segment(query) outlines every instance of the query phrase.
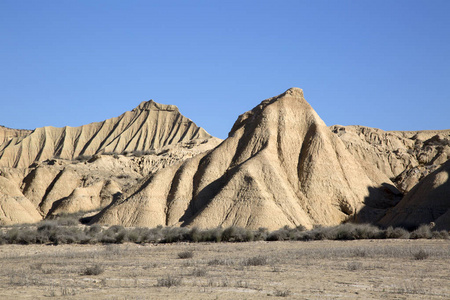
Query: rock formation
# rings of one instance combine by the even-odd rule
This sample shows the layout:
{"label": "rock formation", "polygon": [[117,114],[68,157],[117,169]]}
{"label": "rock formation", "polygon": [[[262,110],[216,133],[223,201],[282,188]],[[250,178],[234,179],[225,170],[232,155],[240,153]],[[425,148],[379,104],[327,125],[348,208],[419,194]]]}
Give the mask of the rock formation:
{"label": "rock formation", "polygon": [[358,159],[361,164],[375,166],[392,180],[401,191],[405,193],[409,191],[423,178],[438,168],[450,158],[450,130],[430,131],[385,131],[378,129],[360,126],[346,126],[334,125],[329,128],[344,142],[347,149]]}
{"label": "rock formation", "polygon": [[379,223],[384,226],[401,226],[407,228],[413,228],[423,224],[435,223],[435,229],[440,230],[450,230],[450,159],[439,168],[419,182],[393,209],[389,210]]}
{"label": "rock formation", "polygon": [[[25,136],[32,132],[30,131],[32,130],[14,129],[9,128],[2,126],[0,126],[0,145],[2,145],[11,140],[14,138],[17,138]],[[0,150],[2,149],[0,146]]]}
{"label": "rock formation", "polygon": [[276,229],[286,225],[312,227],[316,225],[331,226],[349,220],[397,226],[416,227],[423,223],[435,222],[437,229],[450,229],[449,177],[450,167],[450,130],[432,131],[388,131],[360,126],[336,126],[327,127],[303,97],[302,89],[293,88],[278,96],[266,100],[238,118],[225,141],[213,137],[181,114],[175,106],[158,104],[152,101],[141,103],[138,107],[115,118],[74,128],[43,127],[33,131],[12,129],[0,126],[0,224],[30,223],[62,214],[92,211],[91,215],[103,209],[91,221],[109,225],[116,224],[128,226],[197,226],[202,228],[233,225],[254,229],[261,227]]}
{"label": "rock formation", "polygon": [[178,109],[172,105],[163,105],[151,101],[141,103],[137,108],[116,118],[75,128],[66,127],[62,128],[45,127],[28,132],[0,129],[5,141],[0,147],[0,179],[3,183],[0,187],[0,206],[4,213],[0,217],[0,223],[8,224],[38,221],[45,217],[68,213],[74,213],[99,209],[109,204],[113,198],[132,186],[146,175],[191,157],[215,147],[221,140],[210,136],[207,132],[179,113]]}
{"label": "rock formation", "polygon": [[20,223],[33,223],[37,222],[41,220],[41,216],[32,203],[25,197],[17,186],[11,181],[4,177],[0,176],[0,225],[10,225]]}
{"label": "rock formation", "polygon": [[67,127],[62,128],[48,127],[37,128],[32,132],[25,136],[13,138],[0,146],[0,166],[26,168],[36,161],[42,161],[53,158],[74,159],[80,156],[89,156],[103,152],[122,153],[136,151],[143,151],[160,149],[168,145],[199,139],[206,139],[213,138],[205,130],[197,126],[189,119],[180,114],[177,107],[172,105],[162,105],[151,100],[147,102],[142,102],[138,107],[115,118],[78,127]]}
{"label": "rock formation", "polygon": [[293,88],[276,97],[265,100],[253,109],[240,116],[229,133],[229,137],[212,151],[203,153],[181,163],[164,169],[149,176],[96,216],[92,221],[104,224],[119,224],[127,226],[197,226],[203,228],[234,225],[254,229],[261,227],[276,229],[286,225],[293,226],[336,225],[350,218],[355,218],[359,221],[373,221],[379,219],[387,209],[395,205],[399,199],[399,193],[387,176],[374,167],[367,165],[363,167],[346,149],[342,141],[334,135],[305,100],[301,89]]}

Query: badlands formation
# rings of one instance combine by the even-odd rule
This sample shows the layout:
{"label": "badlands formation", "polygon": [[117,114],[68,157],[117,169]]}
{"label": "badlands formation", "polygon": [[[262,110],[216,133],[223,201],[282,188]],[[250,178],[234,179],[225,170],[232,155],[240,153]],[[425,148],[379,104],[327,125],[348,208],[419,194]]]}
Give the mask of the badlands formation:
{"label": "badlands formation", "polygon": [[33,131],[18,131],[1,127],[0,133],[4,140],[0,147],[0,224],[32,223],[57,214],[91,211],[105,207],[124,190],[135,184],[147,174],[215,147],[221,140],[213,137],[179,112],[175,106],[158,104],[151,100],[141,103],[138,107],[115,118],[74,128],[70,127],[58,128],[50,127],[38,128]]}
{"label": "badlands formation", "polygon": [[89,212],[90,222],[108,225],[117,224],[128,226],[195,226],[203,228],[234,225],[254,229],[265,227],[273,230],[285,226],[332,226],[347,221],[375,223],[384,226],[414,227],[424,223],[435,222],[438,229],[450,229],[450,184],[448,180],[450,152],[450,130],[408,132],[388,131],[359,126],[327,126],[305,100],[301,89],[293,88],[280,95],[266,100],[237,119],[226,140],[222,142],[180,114],[175,106],[158,104],[152,101],[141,103],[137,108],[116,118],[75,128],[39,128],[32,131],[21,131],[0,127],[0,224],[30,223],[62,214]]}
{"label": "badlands formation", "polygon": [[211,152],[201,154],[191,159],[160,171],[127,192],[122,199],[118,200],[95,217],[94,221],[103,224],[121,224],[127,226],[156,226],[160,224],[170,226],[195,226],[203,228],[232,225],[255,229],[262,227],[277,229],[285,225],[311,228],[315,225],[337,225],[349,219],[365,222],[376,220],[398,201],[399,193],[387,176],[374,167],[363,168],[346,149],[342,141],[332,133],[304,98],[301,89],[293,88],[278,96],[264,101],[252,110],[240,116],[229,133],[229,137]]}
{"label": "badlands formation", "polygon": [[64,159],[74,159],[82,155],[89,156],[105,152],[111,152],[121,154],[127,151],[138,151],[160,149],[167,145],[199,139],[212,138],[205,130],[195,125],[192,121],[180,114],[177,107],[172,105],[160,105],[151,100],[142,103],[132,111],[127,112],[116,118],[109,119],[103,122],[93,123],[79,127],[67,127],[61,128],[47,127],[39,128],[27,135],[11,139],[0,146],[0,166],[21,168],[30,166],[35,161],[42,161],[57,157]]}

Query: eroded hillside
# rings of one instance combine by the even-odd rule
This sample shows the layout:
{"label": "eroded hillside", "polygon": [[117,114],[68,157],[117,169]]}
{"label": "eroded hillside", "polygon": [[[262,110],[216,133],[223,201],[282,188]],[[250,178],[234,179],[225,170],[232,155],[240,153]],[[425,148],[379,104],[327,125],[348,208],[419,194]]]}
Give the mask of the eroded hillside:
{"label": "eroded hillside", "polygon": [[213,137],[190,120],[179,113],[178,109],[172,105],[163,105],[150,101],[141,103],[137,108],[118,117],[74,128],[68,127],[60,128],[46,127],[27,132],[22,137],[12,131],[4,131],[5,141],[0,147],[0,211],[0,224],[31,223],[53,215],[96,210],[110,204],[113,199],[138,182],[146,175],[214,148],[221,140]]}
{"label": "eroded hillside", "polygon": [[275,229],[285,226],[303,226],[310,228],[315,225],[336,225],[348,219],[370,222],[380,218],[388,208],[392,207],[398,202],[400,194],[386,175],[368,164],[364,169],[345,147],[341,140],[333,134],[304,98],[301,89],[293,88],[278,96],[265,100],[253,109],[240,116],[229,133],[229,137],[211,152],[206,152],[184,162],[162,170],[150,176],[94,218],[94,222],[105,224],[120,224],[126,226],[195,226],[203,228],[234,225],[253,229],[261,227]]}

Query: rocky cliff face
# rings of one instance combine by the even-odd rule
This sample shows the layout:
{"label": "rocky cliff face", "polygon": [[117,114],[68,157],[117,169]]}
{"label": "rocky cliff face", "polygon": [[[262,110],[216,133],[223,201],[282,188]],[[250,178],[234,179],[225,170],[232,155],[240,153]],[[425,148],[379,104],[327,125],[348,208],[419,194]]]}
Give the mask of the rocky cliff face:
{"label": "rocky cliff face", "polygon": [[212,151],[198,155],[182,163],[162,170],[150,176],[96,216],[93,221],[105,224],[119,224],[127,226],[154,226],[158,225],[212,227],[233,225],[250,228],[266,227],[270,229],[277,229],[285,225],[292,226],[302,225],[309,228],[315,225],[336,225],[350,218],[366,221],[371,221],[380,218],[387,208],[394,206],[398,200],[398,193],[389,178],[376,168],[369,165],[363,166],[352,156],[338,137],[334,135],[303,97],[302,89],[293,88],[276,97],[265,100],[252,110],[240,116],[231,130],[227,139]]}

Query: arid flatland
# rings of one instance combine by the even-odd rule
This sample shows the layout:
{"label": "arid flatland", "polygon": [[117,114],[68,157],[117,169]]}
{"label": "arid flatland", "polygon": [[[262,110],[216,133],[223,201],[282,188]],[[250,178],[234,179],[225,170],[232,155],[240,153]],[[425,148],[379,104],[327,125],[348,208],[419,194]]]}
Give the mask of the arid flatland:
{"label": "arid flatland", "polygon": [[275,299],[279,298],[310,299],[446,299],[450,293],[450,242],[446,240],[368,240],[346,241],[280,242],[217,243],[198,243],[154,244],[68,245],[51,246],[41,245],[0,245],[0,258],[2,267],[0,273],[0,293],[2,299],[42,299],[63,297],[70,299]]}

